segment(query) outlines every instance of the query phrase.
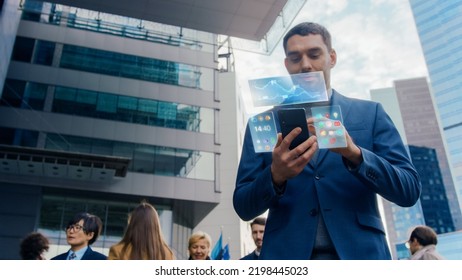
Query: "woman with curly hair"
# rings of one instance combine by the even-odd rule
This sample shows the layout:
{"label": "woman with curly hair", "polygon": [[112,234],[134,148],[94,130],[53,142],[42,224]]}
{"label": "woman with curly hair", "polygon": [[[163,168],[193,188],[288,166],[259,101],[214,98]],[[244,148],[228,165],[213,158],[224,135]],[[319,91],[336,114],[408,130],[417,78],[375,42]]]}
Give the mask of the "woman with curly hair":
{"label": "woman with curly hair", "polygon": [[43,260],[47,259],[42,255],[49,250],[49,240],[45,236],[38,232],[32,232],[25,237],[21,242],[20,247],[20,255],[23,260]]}

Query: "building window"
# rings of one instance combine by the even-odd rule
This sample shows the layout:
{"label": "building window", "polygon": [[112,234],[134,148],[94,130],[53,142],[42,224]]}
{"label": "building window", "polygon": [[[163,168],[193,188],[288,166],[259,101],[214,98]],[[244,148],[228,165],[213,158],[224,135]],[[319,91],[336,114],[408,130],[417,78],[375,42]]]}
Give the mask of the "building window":
{"label": "building window", "polygon": [[[213,90],[213,84],[209,82],[213,76],[213,69],[152,58],[131,55],[71,45],[63,45],[59,67],[81,71],[146,81],[207,90]],[[55,46],[55,42],[44,41],[21,37],[17,36],[13,52],[13,60],[36,64],[51,65],[53,61]],[[32,56],[35,48],[35,53],[33,61]]]}
{"label": "building window", "polygon": [[4,127],[0,127],[0,144],[7,145],[19,146],[28,147],[33,147],[33,148],[37,147],[38,136],[38,132],[34,131],[8,128]]}
{"label": "building window", "polygon": [[37,110],[43,110],[45,98],[47,90],[47,85],[43,84],[27,82],[17,80],[7,79],[6,78],[2,96],[1,94],[0,106],[5,106],[10,107],[30,109]]}
{"label": "building window", "polygon": [[18,36],[17,38],[16,36],[14,47],[13,46],[12,60],[30,63],[31,61],[34,48],[35,41],[34,39],[22,37]]}
{"label": "building window", "polygon": [[3,94],[0,100],[0,106],[39,110],[43,110],[46,95],[48,87],[55,88],[52,106],[52,112],[111,120],[127,122],[153,126],[157,126],[212,134],[214,125],[213,109],[183,104],[132,97],[73,88],[48,85],[11,79],[7,79],[5,83]]}
{"label": "building window", "polygon": [[51,66],[53,62],[53,59],[55,47],[55,43],[49,42],[47,41],[37,40],[35,49],[34,58],[32,62],[32,63],[36,64],[45,65]]}
{"label": "building window", "polygon": [[213,153],[199,151],[157,146],[106,140],[86,138],[82,137],[51,134],[47,134],[46,140],[45,149],[59,150],[106,155],[113,156],[121,156],[131,158],[132,160],[129,166],[129,170],[133,172],[145,173],[158,175],[180,177],[213,181],[215,178],[215,162]]}

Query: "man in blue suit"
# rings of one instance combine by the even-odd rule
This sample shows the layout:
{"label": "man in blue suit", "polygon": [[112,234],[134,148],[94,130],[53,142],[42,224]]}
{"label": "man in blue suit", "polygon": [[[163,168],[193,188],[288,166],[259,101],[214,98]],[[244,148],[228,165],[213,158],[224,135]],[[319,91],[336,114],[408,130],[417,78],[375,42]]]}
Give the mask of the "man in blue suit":
{"label": "man in blue suit", "polygon": [[50,260],[106,260],[107,256],[92,250],[90,246],[92,244],[96,241],[102,230],[102,222],[99,217],[88,213],[77,213],[68,223],[65,229],[66,232],[67,242],[71,247],[68,252],[58,255]]}
{"label": "man in blue suit", "polygon": [[[343,148],[325,149],[319,151],[312,118],[308,118],[307,122],[312,136],[294,149],[289,149],[290,143],[301,132],[300,128],[293,129],[284,139],[280,133],[273,153],[255,153],[249,129],[247,129],[236,181],[233,202],[237,214],[244,220],[249,220],[269,210],[262,247],[259,259],[391,259],[377,203],[377,194],[390,201],[404,207],[409,207],[415,204],[420,195],[421,187],[419,176],[411,162],[396,128],[380,104],[374,102],[349,98],[332,89],[330,83],[330,70],[336,65],[337,55],[331,44],[330,33],[322,26],[315,23],[301,23],[290,30],[284,38],[283,44],[286,56],[285,65],[289,74],[322,71],[325,79],[329,100],[326,105],[339,105],[343,115],[347,146]],[[302,104],[310,112],[309,107],[320,104]]]}

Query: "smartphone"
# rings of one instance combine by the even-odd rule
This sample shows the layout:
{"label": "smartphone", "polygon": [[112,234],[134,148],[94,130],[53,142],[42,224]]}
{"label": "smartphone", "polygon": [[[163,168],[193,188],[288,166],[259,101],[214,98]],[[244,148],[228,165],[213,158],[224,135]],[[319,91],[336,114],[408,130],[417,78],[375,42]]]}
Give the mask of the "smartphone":
{"label": "smartphone", "polygon": [[306,119],[305,108],[292,108],[290,109],[280,109],[278,112],[278,117],[281,131],[283,138],[293,130],[294,128],[299,127],[302,129],[301,133],[292,141],[290,145],[290,150],[296,147],[305,141],[309,138],[309,133]]}

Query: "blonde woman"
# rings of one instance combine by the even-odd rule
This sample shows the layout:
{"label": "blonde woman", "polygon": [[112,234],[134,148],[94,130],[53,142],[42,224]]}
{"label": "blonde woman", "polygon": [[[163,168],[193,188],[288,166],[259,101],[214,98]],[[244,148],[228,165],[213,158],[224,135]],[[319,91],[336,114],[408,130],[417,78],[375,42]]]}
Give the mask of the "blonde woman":
{"label": "blonde woman", "polygon": [[211,238],[207,233],[201,231],[197,231],[199,232],[193,233],[189,239],[188,250],[190,255],[189,260],[210,260],[209,253],[210,253],[211,243],[212,243]]}
{"label": "blonde woman", "polygon": [[158,214],[154,207],[150,203],[143,202],[133,210],[129,216],[127,228],[121,241],[110,248],[108,259],[111,260],[173,260],[174,258],[173,253],[166,243],[162,235]]}

